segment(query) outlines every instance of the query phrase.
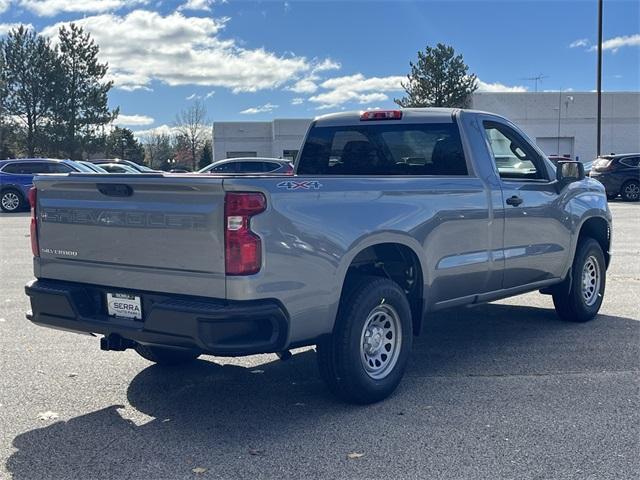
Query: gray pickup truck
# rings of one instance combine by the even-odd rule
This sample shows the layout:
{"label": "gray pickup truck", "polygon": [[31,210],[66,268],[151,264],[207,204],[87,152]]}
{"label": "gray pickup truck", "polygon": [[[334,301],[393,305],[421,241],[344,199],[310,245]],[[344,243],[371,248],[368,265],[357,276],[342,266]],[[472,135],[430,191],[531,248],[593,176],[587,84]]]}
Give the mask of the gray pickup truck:
{"label": "gray pickup truck", "polygon": [[320,374],[334,393],[351,402],[368,403],[386,398],[399,384],[411,352],[412,339],[431,312],[445,308],[483,303],[535,290],[552,295],[558,315],[567,321],[585,322],[595,317],[602,303],[611,244],[611,216],[602,184],[585,177],[581,163],[568,161],[555,166],[513,123],[493,114],[459,109],[407,109],[331,114],[312,121],[292,175],[261,175],[113,174],[72,173],[37,177],[31,195],[32,211],[31,230],[35,279],[25,287],[33,310],[26,316],[37,325],[101,336],[102,350],[134,349],[148,360],[166,364],[192,361],[201,354],[236,356],[272,352],[288,358],[291,348],[316,345]]}

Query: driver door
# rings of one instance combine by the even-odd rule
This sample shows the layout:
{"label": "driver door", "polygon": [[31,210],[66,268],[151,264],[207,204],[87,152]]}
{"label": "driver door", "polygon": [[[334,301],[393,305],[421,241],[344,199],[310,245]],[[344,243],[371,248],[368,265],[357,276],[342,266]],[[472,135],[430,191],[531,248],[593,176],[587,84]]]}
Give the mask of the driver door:
{"label": "driver door", "polygon": [[483,125],[486,138],[496,171],[500,179],[502,198],[501,212],[504,219],[504,240],[502,252],[505,266],[503,280],[503,289],[511,288],[559,277],[563,274],[570,249],[570,231],[565,222],[565,214],[560,204],[558,191],[541,154],[515,127],[492,117],[483,121]]}

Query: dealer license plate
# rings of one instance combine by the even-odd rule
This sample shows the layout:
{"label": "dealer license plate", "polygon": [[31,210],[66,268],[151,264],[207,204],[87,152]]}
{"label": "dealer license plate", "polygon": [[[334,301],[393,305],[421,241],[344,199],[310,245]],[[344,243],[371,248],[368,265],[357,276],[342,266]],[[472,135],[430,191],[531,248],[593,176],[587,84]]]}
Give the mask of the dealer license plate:
{"label": "dealer license plate", "polygon": [[129,318],[141,320],[142,318],[141,298],[138,296],[121,293],[107,293],[107,302],[108,314],[117,317]]}

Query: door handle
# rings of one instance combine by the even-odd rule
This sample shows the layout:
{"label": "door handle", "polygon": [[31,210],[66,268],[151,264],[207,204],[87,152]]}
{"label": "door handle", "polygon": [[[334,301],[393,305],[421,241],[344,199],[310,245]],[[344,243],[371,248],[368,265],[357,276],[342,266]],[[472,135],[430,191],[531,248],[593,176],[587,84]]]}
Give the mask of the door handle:
{"label": "door handle", "polygon": [[506,202],[508,205],[517,206],[518,206],[523,203],[523,199],[515,195],[513,195],[513,196],[507,199]]}

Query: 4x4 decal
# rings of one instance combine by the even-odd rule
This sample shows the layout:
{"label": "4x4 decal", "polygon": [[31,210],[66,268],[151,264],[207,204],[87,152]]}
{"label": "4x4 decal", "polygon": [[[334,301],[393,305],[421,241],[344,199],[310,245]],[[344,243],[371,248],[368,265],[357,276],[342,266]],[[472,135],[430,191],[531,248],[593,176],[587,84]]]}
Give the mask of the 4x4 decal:
{"label": "4x4 decal", "polygon": [[302,181],[288,180],[280,182],[276,186],[279,188],[290,190],[297,190],[301,189],[305,190],[316,189],[314,190],[320,189],[323,185],[319,181],[315,180],[308,180]]}

